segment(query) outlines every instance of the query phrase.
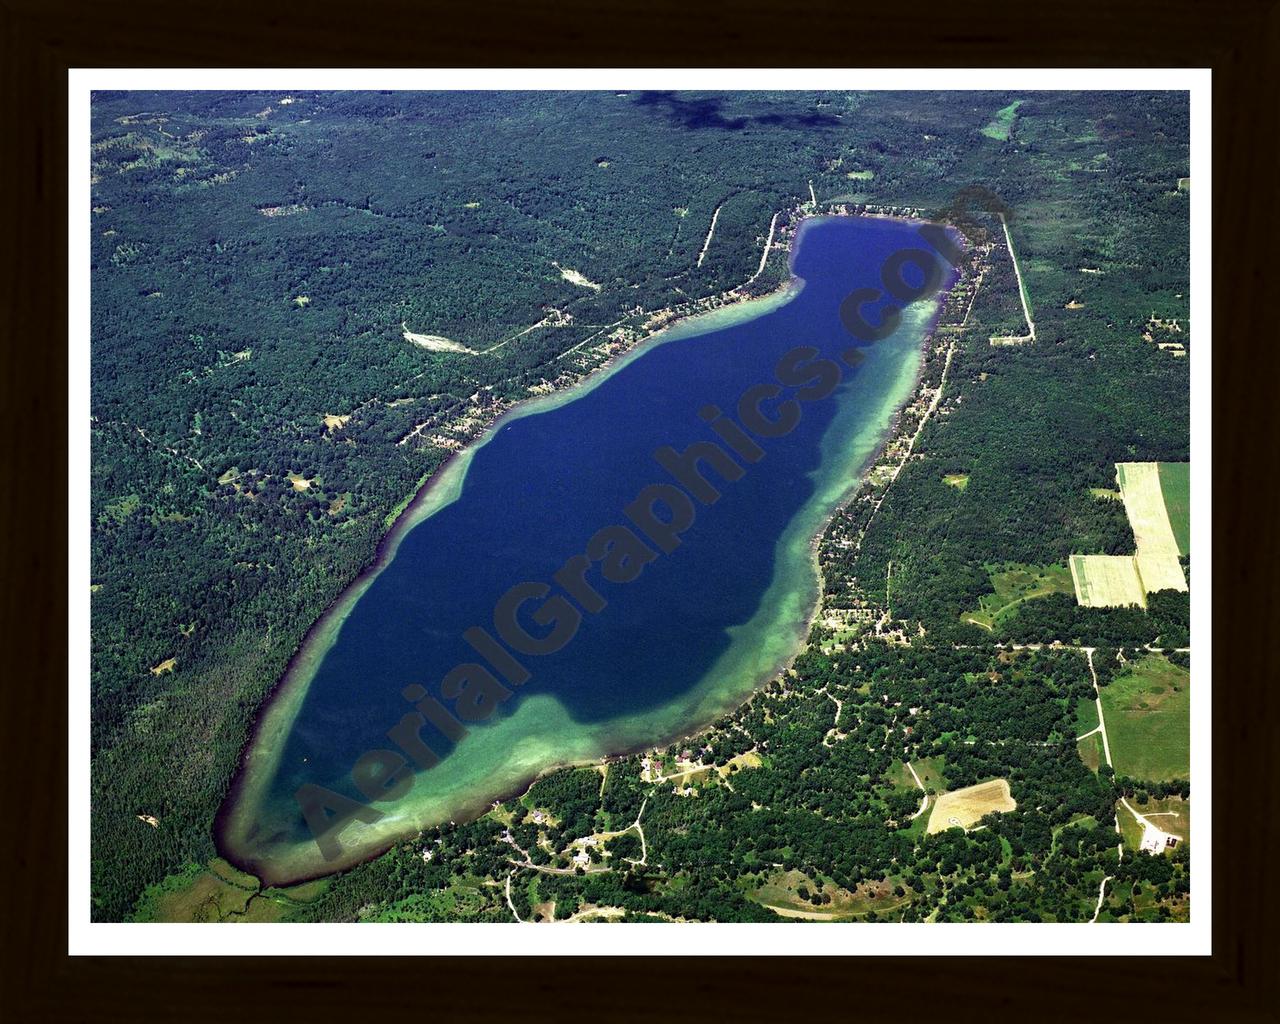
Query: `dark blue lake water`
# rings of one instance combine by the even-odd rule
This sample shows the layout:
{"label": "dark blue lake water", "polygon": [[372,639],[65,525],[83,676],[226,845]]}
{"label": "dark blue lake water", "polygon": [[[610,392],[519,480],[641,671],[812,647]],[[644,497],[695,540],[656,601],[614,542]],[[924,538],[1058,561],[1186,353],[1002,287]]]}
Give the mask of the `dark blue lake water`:
{"label": "dark blue lake water", "polygon": [[[265,793],[263,813],[275,838],[305,839],[309,834],[291,798],[299,785],[310,781],[355,796],[349,772],[365,751],[392,746],[385,735],[412,707],[400,691],[415,682],[439,698],[441,678],[456,664],[480,660],[461,634],[477,624],[494,633],[494,603],[520,581],[550,581],[602,526],[630,523],[622,511],[647,484],[674,482],[654,458],[655,449],[717,439],[698,411],[711,403],[732,414],[745,388],[774,381],[779,357],[798,346],[812,346],[839,364],[844,381],[832,396],[804,403],[800,424],[785,437],[755,439],[767,454],[733,482],[705,473],[723,497],[714,505],[696,504],[696,518],[673,553],[660,555],[631,583],[607,583],[595,567],[587,578],[608,604],[598,614],[587,614],[567,647],[547,657],[519,656],[532,677],[499,706],[490,723],[466,723],[474,734],[493,728],[536,695],[553,696],[572,722],[593,727],[664,705],[700,684],[731,642],[731,630],[756,616],[778,570],[779,541],[821,484],[824,459],[839,458],[828,435],[839,415],[848,434],[858,397],[881,431],[886,410],[858,393],[857,378],[874,367],[875,351],[858,370],[839,360],[855,341],[839,321],[840,302],[855,288],[879,286],[882,265],[894,250],[925,246],[912,223],[844,217],[807,222],[793,256],[793,272],[805,282],[799,294],[763,314],[653,345],[595,386],[557,407],[507,419],[474,454],[457,499],[408,531],[393,558],[350,611],[310,682]],[[447,763],[454,746],[429,726],[421,735]],[[901,359],[918,359],[919,331],[903,343]],[[525,623],[531,633],[547,632],[527,618],[542,602],[526,605]],[[430,770],[416,785],[430,791]]]}

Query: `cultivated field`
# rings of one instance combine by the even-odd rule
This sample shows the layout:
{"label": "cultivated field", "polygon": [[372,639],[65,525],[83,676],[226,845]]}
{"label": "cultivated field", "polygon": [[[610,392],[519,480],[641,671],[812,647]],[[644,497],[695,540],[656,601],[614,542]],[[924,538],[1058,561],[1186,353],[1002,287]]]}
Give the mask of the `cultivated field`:
{"label": "cultivated field", "polygon": [[[1137,550],[1135,556],[1072,555],[1069,561],[1078,604],[1088,607],[1146,606],[1146,594],[1164,590],[1186,591],[1188,587],[1183,569],[1178,560],[1189,542],[1189,464],[1162,464],[1150,463],[1120,463],[1116,465],[1118,485],[1135,538]],[[1171,511],[1166,509],[1167,496],[1172,502]]]}
{"label": "cultivated field", "polygon": [[1139,552],[1135,559],[1138,574],[1145,592],[1152,593],[1162,590],[1186,591],[1188,589],[1184,572],[1176,557],[1165,553],[1154,555]]}
{"label": "cultivated field", "polygon": [[997,812],[1007,812],[1016,809],[1016,803],[1011,796],[1007,779],[997,779],[939,795],[936,800],[928,823],[928,832],[932,834],[957,826],[967,829],[988,813]]}
{"label": "cultivated field", "polygon": [[1148,593],[1164,589],[1187,590],[1184,574],[1178,561],[1179,546],[1167,514],[1158,463],[1117,463],[1117,478],[1136,541],[1138,568],[1145,589]]}
{"label": "cultivated field", "polygon": [[1135,556],[1071,555],[1070,568],[1078,604],[1087,607],[1117,607],[1129,605],[1145,607],[1145,592]]}
{"label": "cultivated field", "polygon": [[1100,690],[1115,773],[1146,781],[1160,781],[1189,778],[1190,704],[1189,673],[1158,654],[1151,653]]}

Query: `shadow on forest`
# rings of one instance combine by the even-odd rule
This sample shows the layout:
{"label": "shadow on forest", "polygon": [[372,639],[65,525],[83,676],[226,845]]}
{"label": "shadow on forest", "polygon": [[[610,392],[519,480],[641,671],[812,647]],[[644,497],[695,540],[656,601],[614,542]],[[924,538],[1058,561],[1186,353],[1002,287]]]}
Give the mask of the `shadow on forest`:
{"label": "shadow on forest", "polygon": [[724,99],[720,97],[708,97],[685,99],[670,91],[648,91],[638,94],[635,101],[638,105],[663,108],[673,123],[686,128],[695,129],[741,130],[752,124],[801,128],[822,128],[840,126],[840,119],[835,116],[814,111],[797,114],[783,114],[775,113],[727,117],[722,113]]}

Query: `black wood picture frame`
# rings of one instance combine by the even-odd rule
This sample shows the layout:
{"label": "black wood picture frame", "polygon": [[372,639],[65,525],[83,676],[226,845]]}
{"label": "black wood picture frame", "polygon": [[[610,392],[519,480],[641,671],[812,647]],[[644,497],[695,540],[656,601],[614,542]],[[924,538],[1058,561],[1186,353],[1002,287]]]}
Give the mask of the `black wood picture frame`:
{"label": "black wood picture frame", "polygon": [[[1279,5],[1273,2],[1010,4],[908,4],[872,9],[827,3],[802,9],[763,3],[492,3],[481,9],[414,3],[275,5],[234,0],[206,5],[77,3],[66,0],[1,0],[0,49],[5,221],[0,392],[4,476],[0,568],[5,593],[1,744],[8,771],[0,916],[6,937],[0,1016],[19,1021],[178,1019],[423,1015],[437,1019],[510,1020],[518,1016],[771,1020],[898,1017],[920,1012],[926,999],[948,1018],[1085,1019],[1148,1013],[1163,1021],[1277,1020],[1276,887],[1272,874],[1277,809],[1275,604],[1277,429],[1269,420],[1276,384],[1268,252],[1276,229]],[[1157,958],[804,960],[764,946],[752,961],[717,957],[711,942],[675,959],[450,958],[443,964],[396,958],[75,958],[67,956],[67,307],[67,70],[76,67],[626,66],[643,67],[1209,67],[1213,68],[1214,624],[1213,955],[1169,963]],[[1144,929],[1132,926],[1132,943],[1141,951]]]}

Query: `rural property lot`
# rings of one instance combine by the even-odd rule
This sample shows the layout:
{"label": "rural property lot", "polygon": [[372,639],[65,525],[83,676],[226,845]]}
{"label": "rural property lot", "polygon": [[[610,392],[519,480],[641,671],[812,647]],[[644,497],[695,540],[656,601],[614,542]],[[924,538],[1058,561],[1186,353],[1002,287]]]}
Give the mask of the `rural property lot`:
{"label": "rural property lot", "polygon": [[1162,781],[1189,778],[1190,718],[1189,671],[1168,661],[1163,655],[1151,653],[1101,689],[1100,695],[1116,774],[1146,781]]}
{"label": "rural property lot", "polygon": [[936,800],[928,825],[928,832],[932,834],[957,826],[967,829],[987,814],[993,812],[1007,812],[1016,809],[1016,803],[1012,798],[1007,780],[997,779],[939,795]]}

